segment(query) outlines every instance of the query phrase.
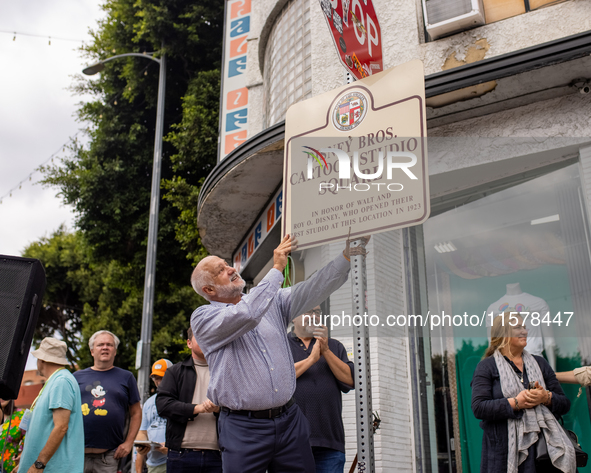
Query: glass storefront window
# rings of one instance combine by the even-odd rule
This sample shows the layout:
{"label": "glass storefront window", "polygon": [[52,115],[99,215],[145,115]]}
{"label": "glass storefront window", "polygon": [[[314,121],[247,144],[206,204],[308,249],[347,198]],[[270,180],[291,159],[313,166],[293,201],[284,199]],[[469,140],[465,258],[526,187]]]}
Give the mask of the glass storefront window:
{"label": "glass storefront window", "polygon": [[293,0],[286,5],[276,21],[271,32],[266,46],[264,67],[265,119],[265,126],[269,127],[284,119],[288,107],[292,104],[311,97],[311,40],[309,16],[309,3],[302,0]]}
{"label": "glass storefront window", "polygon": [[[431,361],[428,370],[430,388],[425,394],[433,397],[429,436],[435,433],[436,441],[431,443],[431,455],[439,472],[480,472],[482,431],[471,410],[471,382],[473,373],[488,344],[486,321],[505,309],[533,313],[528,325],[528,351],[544,356],[557,371],[566,371],[591,362],[591,319],[588,309],[591,303],[591,243],[578,166],[574,164],[435,216],[423,224],[429,306],[431,314],[476,315],[475,322],[484,316],[485,322],[473,326],[464,319],[462,325],[431,332],[429,343],[425,343],[425,359]],[[589,407],[585,390],[579,395],[579,386],[562,384],[572,404],[570,411],[564,418],[564,426],[576,432],[584,451],[591,451],[591,427]],[[578,471],[591,473],[591,464]],[[539,312],[537,328],[533,312]]]}

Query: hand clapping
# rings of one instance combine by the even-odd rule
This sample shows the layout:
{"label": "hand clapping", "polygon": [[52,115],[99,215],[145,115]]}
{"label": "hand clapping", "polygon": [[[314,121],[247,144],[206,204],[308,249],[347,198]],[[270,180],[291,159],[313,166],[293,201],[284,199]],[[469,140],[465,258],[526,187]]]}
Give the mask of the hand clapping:
{"label": "hand clapping", "polygon": [[328,351],[328,330],[326,326],[317,326],[314,330],[313,334],[316,340],[315,345],[319,345],[320,353],[322,356],[327,349]]}
{"label": "hand clapping", "polygon": [[519,403],[519,408],[532,408],[544,403],[548,398],[548,392],[536,381],[534,389],[526,390],[521,391],[517,397],[516,397]]}

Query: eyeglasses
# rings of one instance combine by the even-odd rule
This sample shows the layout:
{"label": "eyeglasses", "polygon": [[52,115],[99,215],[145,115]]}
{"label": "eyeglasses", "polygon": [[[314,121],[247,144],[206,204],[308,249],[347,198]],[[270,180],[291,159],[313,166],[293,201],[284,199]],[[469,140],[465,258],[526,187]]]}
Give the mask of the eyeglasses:
{"label": "eyeglasses", "polygon": [[317,309],[319,310],[314,310],[306,312],[304,315],[321,315],[321,310]]}

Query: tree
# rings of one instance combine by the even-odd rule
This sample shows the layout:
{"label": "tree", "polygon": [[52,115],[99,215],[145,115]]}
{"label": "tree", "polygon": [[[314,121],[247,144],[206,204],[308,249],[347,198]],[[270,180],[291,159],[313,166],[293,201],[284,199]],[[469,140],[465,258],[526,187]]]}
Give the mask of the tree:
{"label": "tree", "polygon": [[93,280],[89,277],[91,272],[86,263],[84,243],[78,234],[69,234],[62,225],[51,237],[44,237],[39,241],[31,244],[24,251],[23,256],[42,260],[47,279],[47,285],[35,337],[38,340],[56,333],[66,342],[69,348],[67,355],[69,360],[72,364],[78,361],[77,349],[80,344],[80,333],[82,326],[82,313],[84,309],[84,301],[93,290]]}
{"label": "tree", "polygon": [[[128,52],[163,51],[167,54],[167,82],[164,126],[167,136],[163,148],[162,175],[165,193],[160,204],[152,351],[153,358],[174,354],[182,349],[180,331],[188,326],[189,315],[203,300],[194,293],[188,284],[193,264],[206,254],[201,245],[196,227],[195,203],[201,183],[215,164],[216,158],[223,3],[215,0],[205,0],[198,3],[184,0],[108,0],[103,7],[108,14],[93,34],[94,42],[82,50],[91,62]],[[70,155],[58,165],[45,168],[45,184],[58,186],[65,202],[74,206],[80,237],[88,251],[86,263],[100,287],[85,302],[81,317],[82,333],[86,340],[96,329],[107,328],[121,336],[118,364],[127,368],[133,368],[140,331],[149,211],[158,75],[157,64],[138,58],[110,61],[96,81],[78,77],[73,89],[76,93],[92,93],[96,99],[80,106],[78,118],[86,126],[90,141],[86,146],[73,141]],[[82,354],[81,361],[91,361]]]}
{"label": "tree", "polygon": [[175,226],[176,238],[187,253],[187,257],[196,264],[205,254],[199,235],[197,224],[197,208],[199,192],[205,178],[200,175],[197,184],[191,175],[192,169],[205,169],[208,174],[212,167],[212,157],[217,155],[218,117],[210,112],[219,105],[220,76],[217,70],[200,73],[190,84],[187,95],[183,99],[183,118],[181,122],[172,126],[172,130],[167,139],[176,149],[177,153],[171,157],[175,177],[164,182],[166,191],[165,198],[181,213]]}

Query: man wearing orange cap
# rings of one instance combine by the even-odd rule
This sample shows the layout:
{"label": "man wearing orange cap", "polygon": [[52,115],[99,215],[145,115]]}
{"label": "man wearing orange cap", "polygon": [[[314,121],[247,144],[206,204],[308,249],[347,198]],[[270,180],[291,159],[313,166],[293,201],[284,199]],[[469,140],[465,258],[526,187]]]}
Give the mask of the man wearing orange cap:
{"label": "man wearing orange cap", "polygon": [[[142,422],[136,440],[147,440],[161,444],[161,447],[137,447],[138,457],[136,461],[136,473],[142,473],[145,460],[149,473],[166,473],[167,451],[169,450],[164,446],[166,429],[166,420],[158,415],[155,403],[157,394],[153,394],[145,403],[142,412]],[[151,377],[157,389],[161,382],[167,369],[172,366],[172,362],[166,359],[160,359],[154,363],[152,367]]]}

